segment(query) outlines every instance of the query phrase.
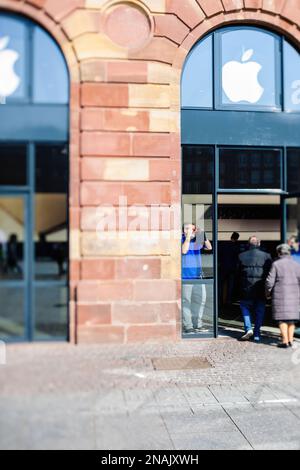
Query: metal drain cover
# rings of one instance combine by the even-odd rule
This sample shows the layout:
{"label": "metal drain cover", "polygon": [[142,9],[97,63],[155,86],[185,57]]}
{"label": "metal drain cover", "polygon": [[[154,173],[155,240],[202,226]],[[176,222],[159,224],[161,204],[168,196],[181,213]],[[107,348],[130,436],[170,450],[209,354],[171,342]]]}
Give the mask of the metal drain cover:
{"label": "metal drain cover", "polygon": [[201,369],[205,369],[212,368],[212,364],[205,358],[193,357],[167,357],[163,358],[156,358],[152,359],[152,363],[155,370],[180,370]]}

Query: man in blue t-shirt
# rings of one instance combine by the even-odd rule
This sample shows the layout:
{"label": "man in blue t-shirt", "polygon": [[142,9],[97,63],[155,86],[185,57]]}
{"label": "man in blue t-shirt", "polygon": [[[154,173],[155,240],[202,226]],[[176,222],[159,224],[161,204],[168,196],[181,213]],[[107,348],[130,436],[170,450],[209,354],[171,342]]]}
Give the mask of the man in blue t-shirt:
{"label": "man in blue t-shirt", "polygon": [[[189,223],[184,225],[182,239],[182,276],[183,280],[200,279],[203,277],[202,266],[201,253],[201,249],[212,250],[212,246],[209,240],[207,239],[204,231],[200,231],[194,224]],[[182,289],[183,293],[182,302],[183,300],[183,327],[185,333],[190,334],[201,332],[206,332],[209,330],[205,328],[204,329],[202,319],[206,302],[206,291],[205,284],[191,283],[188,284],[184,284]],[[195,325],[193,323],[194,319]]]}
{"label": "man in blue t-shirt", "polygon": [[299,244],[299,240],[297,236],[293,235],[288,240],[288,244],[291,248],[291,255],[294,261],[295,261],[298,263],[300,263],[300,255]]}

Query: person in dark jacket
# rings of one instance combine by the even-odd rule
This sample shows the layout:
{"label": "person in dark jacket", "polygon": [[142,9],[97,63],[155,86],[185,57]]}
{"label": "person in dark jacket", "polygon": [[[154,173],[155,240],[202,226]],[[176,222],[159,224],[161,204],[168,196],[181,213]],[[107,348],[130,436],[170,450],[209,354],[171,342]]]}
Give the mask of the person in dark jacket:
{"label": "person in dark jacket", "polygon": [[277,247],[277,253],[279,257],[273,264],[269,274],[266,280],[266,292],[267,296],[272,296],[272,311],[274,320],[278,322],[280,329],[282,338],[282,342],[277,345],[282,348],[288,348],[293,346],[295,328],[295,324],[300,320],[300,265],[291,257],[291,247],[285,243]]}
{"label": "person in dark jacket", "polygon": [[[249,249],[239,255],[239,271],[240,293],[240,305],[244,321],[245,333],[239,340],[246,341],[253,337],[256,342],[260,341],[260,331],[263,324],[265,313],[265,281],[272,264],[271,255],[260,250],[260,241],[256,236],[252,236],[249,240]],[[251,314],[255,312],[255,327],[253,332]]]}

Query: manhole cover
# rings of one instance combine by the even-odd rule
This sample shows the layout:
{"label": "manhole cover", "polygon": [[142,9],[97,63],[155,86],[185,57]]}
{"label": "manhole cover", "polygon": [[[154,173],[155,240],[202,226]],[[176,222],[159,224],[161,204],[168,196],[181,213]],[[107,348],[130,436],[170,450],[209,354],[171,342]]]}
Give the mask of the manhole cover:
{"label": "manhole cover", "polygon": [[200,369],[204,369],[211,368],[212,364],[205,358],[191,357],[170,357],[166,358],[156,358],[152,359],[152,363],[155,370],[179,370]]}

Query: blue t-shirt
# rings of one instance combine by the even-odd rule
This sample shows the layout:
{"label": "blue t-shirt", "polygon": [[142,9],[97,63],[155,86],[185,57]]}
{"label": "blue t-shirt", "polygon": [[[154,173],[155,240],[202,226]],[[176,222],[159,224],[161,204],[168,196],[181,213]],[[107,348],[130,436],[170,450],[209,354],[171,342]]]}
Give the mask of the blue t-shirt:
{"label": "blue t-shirt", "polygon": [[[202,275],[201,251],[204,245],[195,238],[190,240],[189,250],[186,254],[182,254],[182,279],[191,279],[200,278]],[[186,238],[184,234],[182,237],[182,245],[185,241]]]}
{"label": "blue t-shirt", "polygon": [[300,263],[300,251],[296,251],[293,249],[292,248],[291,253],[292,259],[298,263]]}

